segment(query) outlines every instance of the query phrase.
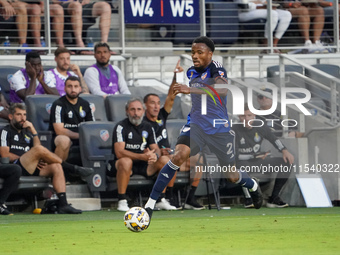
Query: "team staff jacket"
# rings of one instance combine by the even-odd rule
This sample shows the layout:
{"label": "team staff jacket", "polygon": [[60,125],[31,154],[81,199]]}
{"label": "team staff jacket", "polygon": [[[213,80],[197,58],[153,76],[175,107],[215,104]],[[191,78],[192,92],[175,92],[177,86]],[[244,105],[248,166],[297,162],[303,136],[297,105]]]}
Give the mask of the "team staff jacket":
{"label": "team staff jacket", "polygon": [[51,109],[50,118],[50,125],[49,129],[54,131],[53,127],[53,123],[64,123],[64,128],[68,129],[74,132],[78,132],[78,127],[81,122],[88,121],[95,121],[92,110],[90,106],[89,102],[79,97],[78,102],[74,105],[69,102],[65,95],[54,102]]}
{"label": "team staff jacket", "polygon": [[151,121],[145,116],[144,117],[144,121],[148,122],[153,128],[155,132],[156,138],[157,143],[160,148],[170,148],[170,145],[168,140],[168,136],[166,128],[166,123],[169,113],[164,108],[161,108],[156,121],[157,122]]}
{"label": "team staff jacket", "polygon": [[[126,118],[118,123],[115,127],[113,133],[112,143],[113,145],[117,142],[125,142],[125,149],[132,152],[137,153],[143,153],[145,149],[149,147],[152,144],[157,144],[154,130],[149,123],[143,121],[140,125],[136,126],[131,123],[128,118]],[[114,156],[115,160],[117,160],[117,158],[114,150],[114,146],[112,146],[112,152]]]}
{"label": "team staff jacket", "polygon": [[[207,95],[195,94],[191,93],[192,103],[192,107],[190,115],[190,122],[195,124],[202,128],[205,133],[210,134],[229,132],[230,128],[229,125],[219,125],[214,128],[214,119],[222,119],[229,123],[228,113],[226,108],[227,102],[227,96],[220,96],[216,91],[210,92],[212,87],[218,80],[222,80],[227,85],[227,76],[226,71],[220,63],[216,61],[212,61],[204,70],[198,71],[193,67],[190,67],[187,72],[187,76],[189,80],[189,86],[197,88],[208,91],[211,94]],[[202,99],[205,95],[207,99],[206,108],[206,114],[202,116]]]}
{"label": "team staff jacket", "polygon": [[253,127],[249,130],[241,125],[237,125],[232,128],[235,133],[235,140],[236,154],[238,155],[237,160],[248,160],[253,158],[261,152],[261,145],[264,139],[266,139],[281,152],[285,147],[281,141],[271,132],[270,128],[266,126],[258,127]]}
{"label": "team staff jacket", "polygon": [[1,133],[1,146],[8,147],[10,148],[10,153],[12,153],[16,155],[21,156],[28,151],[33,147],[33,136],[31,132],[26,129],[22,129],[21,132],[20,132],[10,125],[6,125],[2,130]]}

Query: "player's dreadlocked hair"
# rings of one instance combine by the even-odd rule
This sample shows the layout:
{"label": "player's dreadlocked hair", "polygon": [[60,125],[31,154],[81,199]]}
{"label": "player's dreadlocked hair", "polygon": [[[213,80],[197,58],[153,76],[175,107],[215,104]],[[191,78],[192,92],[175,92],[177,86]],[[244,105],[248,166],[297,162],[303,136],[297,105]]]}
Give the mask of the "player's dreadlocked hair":
{"label": "player's dreadlocked hair", "polygon": [[196,38],[195,38],[193,42],[194,43],[202,43],[206,44],[207,47],[213,52],[214,52],[215,48],[214,42],[209,38],[206,36],[201,36]]}

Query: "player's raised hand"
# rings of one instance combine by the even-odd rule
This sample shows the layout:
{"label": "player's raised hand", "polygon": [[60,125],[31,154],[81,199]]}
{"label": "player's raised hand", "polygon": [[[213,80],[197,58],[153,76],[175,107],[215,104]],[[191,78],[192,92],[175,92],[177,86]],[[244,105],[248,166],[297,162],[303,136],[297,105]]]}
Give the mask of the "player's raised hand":
{"label": "player's raised hand", "polygon": [[25,66],[26,67],[26,71],[28,75],[31,79],[36,79],[37,75],[36,71],[33,67],[30,62],[26,61]]}
{"label": "player's raised hand", "polygon": [[190,89],[187,85],[176,83],[173,88],[174,94],[176,95],[180,93],[186,94],[190,94]]}
{"label": "player's raised hand", "polygon": [[70,70],[74,72],[77,76],[81,77],[82,75],[82,74],[78,65],[74,64],[70,64]]}
{"label": "player's raised hand", "polygon": [[180,66],[180,58],[177,63],[174,71],[175,73],[179,73],[184,71],[183,67]]}

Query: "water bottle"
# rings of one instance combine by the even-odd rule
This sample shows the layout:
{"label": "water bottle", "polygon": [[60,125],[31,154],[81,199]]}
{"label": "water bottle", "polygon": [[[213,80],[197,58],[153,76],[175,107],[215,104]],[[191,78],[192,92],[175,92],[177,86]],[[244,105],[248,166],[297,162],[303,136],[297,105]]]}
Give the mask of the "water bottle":
{"label": "water bottle", "polygon": [[93,48],[94,46],[93,38],[91,36],[88,40],[87,48],[88,47]]}
{"label": "water bottle", "polygon": [[46,43],[43,36],[42,35],[40,39],[41,41],[41,47],[46,47]]}
{"label": "water bottle", "polygon": [[[4,47],[10,47],[10,43],[9,36],[6,36],[5,38],[5,42],[3,44]],[[4,55],[10,55],[11,53],[10,49],[4,49]]]}

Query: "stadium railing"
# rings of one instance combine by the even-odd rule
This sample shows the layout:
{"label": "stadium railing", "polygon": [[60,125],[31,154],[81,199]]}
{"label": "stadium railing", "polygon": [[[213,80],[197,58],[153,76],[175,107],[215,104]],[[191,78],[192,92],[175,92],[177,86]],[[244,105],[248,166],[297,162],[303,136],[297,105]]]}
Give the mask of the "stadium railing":
{"label": "stadium railing", "polygon": [[[237,4],[230,0],[223,1],[219,0],[199,0],[201,23],[191,24],[125,24],[124,13],[121,12],[122,8],[118,8],[118,13],[112,12],[111,30],[115,32],[110,34],[109,42],[112,43],[113,50],[118,51],[124,54],[127,52],[134,52],[141,48],[145,51],[152,53],[156,51],[151,42],[169,42],[171,46],[160,47],[159,51],[164,50],[176,51],[189,50],[188,46],[191,42],[193,38],[199,35],[205,35],[209,36],[216,41],[217,48],[222,50],[235,51],[241,54],[247,53],[251,54],[255,54],[264,49],[268,49],[273,52],[272,39],[272,35],[269,36],[269,47],[261,47],[260,41],[263,37],[264,27],[264,20],[253,21],[241,24],[238,20],[238,9]],[[339,25],[338,0],[335,0],[333,7],[325,7],[325,12],[326,22],[321,40],[328,44],[327,47],[337,52],[339,51]],[[296,21],[292,20],[291,27],[286,33],[279,44],[279,49],[284,50],[298,49],[303,47],[303,42],[302,37],[296,27]],[[49,55],[56,47],[52,45],[53,33],[50,27],[49,1],[45,3],[44,33],[47,47],[34,48],[38,50],[47,50]],[[89,35],[96,42],[100,41],[100,36],[95,36],[88,32],[86,37],[86,31],[89,31],[86,20],[84,16],[84,41],[88,43]],[[81,48],[78,48],[66,43],[66,46],[74,50],[93,50],[93,46]],[[11,21],[0,21],[7,26],[13,26],[13,20]],[[8,30],[3,30],[5,26],[0,31],[0,35],[3,39]],[[97,35],[99,31],[97,23],[93,27]],[[7,48],[13,51],[18,49],[17,45]],[[137,47],[129,42],[140,42]],[[68,28],[69,24],[65,24],[66,31],[70,32]],[[14,44],[18,37],[12,36]],[[120,0],[117,5],[122,5],[124,1]],[[1,46],[0,51],[6,48]],[[273,11],[268,8],[268,12]],[[271,17],[269,14],[269,21]]]}

